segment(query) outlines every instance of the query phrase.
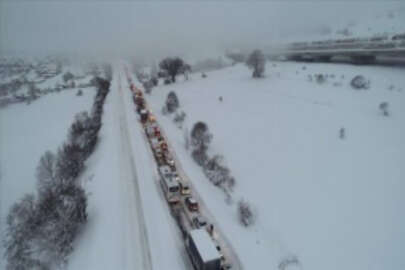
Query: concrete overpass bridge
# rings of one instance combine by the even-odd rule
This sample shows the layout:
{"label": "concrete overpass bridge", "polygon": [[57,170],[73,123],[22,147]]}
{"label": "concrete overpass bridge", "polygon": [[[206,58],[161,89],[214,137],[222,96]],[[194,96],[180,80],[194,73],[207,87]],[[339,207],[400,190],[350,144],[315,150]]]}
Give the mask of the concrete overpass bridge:
{"label": "concrete overpass bridge", "polygon": [[388,57],[394,59],[401,59],[405,60],[405,34],[399,34],[399,35],[365,38],[357,38],[330,40],[309,42],[298,42],[284,45],[272,50],[268,50],[270,57],[282,56],[288,60],[301,61],[307,61],[328,62],[338,58],[346,58],[357,64],[371,64],[375,62],[377,58],[381,58]]}

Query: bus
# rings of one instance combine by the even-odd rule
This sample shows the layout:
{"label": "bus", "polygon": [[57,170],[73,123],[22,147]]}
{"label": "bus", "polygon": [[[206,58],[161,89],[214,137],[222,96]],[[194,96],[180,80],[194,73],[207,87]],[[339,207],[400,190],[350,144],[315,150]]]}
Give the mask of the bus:
{"label": "bus", "polygon": [[160,182],[164,193],[168,202],[171,203],[176,203],[180,201],[180,188],[179,183],[173,175],[173,173],[170,167],[166,165],[164,165],[159,167],[159,172],[161,177]]}

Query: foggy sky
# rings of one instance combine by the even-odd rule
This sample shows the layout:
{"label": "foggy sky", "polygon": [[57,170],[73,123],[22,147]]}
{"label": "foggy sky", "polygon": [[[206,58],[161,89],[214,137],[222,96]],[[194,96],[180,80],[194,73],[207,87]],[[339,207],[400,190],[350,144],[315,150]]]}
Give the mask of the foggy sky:
{"label": "foggy sky", "polygon": [[301,39],[318,31],[323,26],[332,25],[337,22],[355,20],[360,21],[363,16],[368,16],[380,10],[394,9],[405,4],[384,1],[374,2],[363,1],[349,2],[334,2],[326,1],[308,2],[304,1],[266,2],[167,2],[88,1],[28,2],[8,2],[0,1],[0,53],[13,52],[31,54],[72,53],[110,56],[137,55],[159,57],[165,55],[192,55],[202,57],[221,52],[226,49],[262,47],[276,41],[294,38]]}

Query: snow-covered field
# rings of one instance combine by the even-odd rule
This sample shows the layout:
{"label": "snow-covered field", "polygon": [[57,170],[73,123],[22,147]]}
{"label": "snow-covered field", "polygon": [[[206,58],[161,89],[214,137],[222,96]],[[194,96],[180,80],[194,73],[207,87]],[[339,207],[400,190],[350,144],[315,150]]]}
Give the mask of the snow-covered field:
{"label": "snow-covered field", "polygon": [[[11,105],[0,110],[0,231],[2,237],[5,227],[7,214],[11,205],[23,197],[24,194],[35,192],[36,178],[35,179],[36,168],[41,157],[47,149],[55,153],[57,149],[65,140],[70,126],[74,119],[74,115],[79,112],[90,109],[95,95],[95,89],[93,87],[83,89],[83,96],[80,97],[76,96],[77,89],[74,89],[57,93],[45,95],[29,105],[24,104],[19,104]],[[0,250],[1,255],[0,264],[0,270],[5,267],[4,262],[2,244]]]}
{"label": "snow-covered field", "polygon": [[[207,73],[208,77],[204,79],[196,72],[188,82],[181,79],[175,85],[155,87],[147,98],[157,116],[193,185],[238,255],[245,269],[276,269],[284,258],[298,258],[301,269],[404,269],[405,263],[402,252],[405,248],[405,218],[400,213],[405,201],[403,197],[405,168],[403,159],[405,144],[401,142],[405,135],[405,81],[402,68],[374,67],[328,64],[288,63],[276,62],[267,64],[267,78],[253,81],[250,71],[243,64]],[[191,269],[178,228],[161,193],[154,161],[135,112],[122,64],[116,65],[110,93],[107,97],[98,147],[86,163],[86,169],[82,177],[89,196],[89,221],[75,243],[76,247],[69,260],[68,269]],[[0,230],[4,231],[6,217],[9,207],[26,193],[35,191],[35,170],[41,155],[47,150],[56,151],[66,138],[68,128],[77,112],[90,109],[95,92],[94,88],[84,88],[82,97],[76,96],[76,90],[68,90],[43,96],[29,105],[19,103],[0,109]],[[201,120],[207,123],[214,137],[209,149],[210,155],[221,153],[237,182],[231,206],[226,203],[223,193],[209,182],[184,148],[184,131],[176,128],[171,116],[163,116],[160,111],[167,95],[172,89],[178,94],[181,107],[187,114],[186,125],[190,131],[195,122]],[[238,223],[236,204],[241,197],[251,203],[258,218],[252,227],[244,228]],[[353,90],[350,86],[350,79],[359,74],[364,75],[371,83],[370,90]],[[308,75],[328,74],[327,82],[320,84],[309,80]],[[377,106],[384,101],[389,103],[390,117],[384,117]],[[342,126],[346,132],[345,140],[339,139],[339,130]],[[0,261],[0,269],[4,269],[5,263],[3,257]]]}
{"label": "snow-covered field", "polygon": [[[147,98],[169,138],[186,172],[240,257],[245,269],[277,269],[279,263],[285,258],[296,256],[302,269],[384,269],[399,270],[405,268],[405,218],[403,214],[405,182],[405,163],[403,158],[405,153],[405,80],[402,68],[377,67],[328,64],[288,63],[267,63],[267,78],[252,80],[250,71],[244,66],[240,65],[208,73],[208,78],[202,79],[200,74],[193,74],[192,79],[171,85],[155,87]],[[161,114],[161,109],[168,93],[171,89],[177,93],[181,107],[187,114],[186,125],[190,131],[195,122],[201,120],[207,123],[213,137],[209,154],[222,154],[237,182],[233,197],[234,203],[243,198],[252,204],[257,215],[256,224],[246,229],[237,222],[236,203],[230,206],[225,203],[223,193],[208,181],[185,149],[183,131],[177,128],[170,117]],[[359,73],[371,81],[370,90],[353,90],[350,86],[350,80]],[[319,84],[308,81],[308,75],[329,74],[326,84]],[[384,117],[378,107],[383,100],[389,103],[390,117]],[[345,128],[345,139],[339,139],[339,130]],[[223,96],[223,102],[219,101],[218,96]]]}

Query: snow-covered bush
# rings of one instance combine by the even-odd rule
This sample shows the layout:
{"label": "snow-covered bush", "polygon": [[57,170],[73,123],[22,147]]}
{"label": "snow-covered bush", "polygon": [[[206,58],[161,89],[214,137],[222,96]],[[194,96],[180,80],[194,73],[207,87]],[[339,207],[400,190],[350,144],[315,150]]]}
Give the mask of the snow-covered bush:
{"label": "snow-covered bush", "polygon": [[65,143],[58,151],[58,155],[56,163],[56,175],[58,179],[62,179],[64,181],[74,181],[80,174],[84,167],[84,155],[80,146],[76,144]]}
{"label": "snow-covered bush", "polygon": [[97,136],[98,132],[101,127],[101,122],[99,117],[90,117],[87,112],[81,112],[76,115],[75,120],[71,127],[69,131],[69,142],[73,144],[78,145],[81,149],[83,153],[84,157],[88,157],[92,152],[97,142],[98,137]]}
{"label": "snow-covered bush", "polygon": [[217,186],[221,186],[224,188],[228,187],[232,189],[235,184],[235,180],[230,174],[230,170],[222,164],[223,162],[223,156],[217,155],[215,155],[215,156],[206,161],[204,165],[204,172],[207,177],[213,184]]}
{"label": "snow-covered bush", "polygon": [[36,202],[34,196],[31,194],[27,194],[18,202],[13,205],[10,210],[7,217],[7,226],[5,232],[5,237],[3,243],[5,251],[4,255],[7,260],[7,269],[33,269],[40,266],[40,262],[32,257],[33,247],[30,240],[33,236],[36,228],[35,224],[37,223]]}
{"label": "snow-covered bush", "polygon": [[322,84],[326,82],[326,76],[322,74],[315,74],[314,77],[315,77],[315,81],[319,84]]}
{"label": "snow-covered bush", "polygon": [[384,116],[389,116],[389,110],[388,112],[389,103],[387,102],[382,102],[381,104],[380,102],[379,108],[382,112]]}
{"label": "snow-covered bush", "polygon": [[209,131],[207,126],[206,123],[200,121],[195,124],[191,132],[191,143],[194,148],[202,148],[206,149],[211,141],[213,136],[212,135]]}
{"label": "snow-covered bush", "polygon": [[58,269],[61,265],[65,265],[68,256],[73,249],[73,241],[80,228],[87,220],[87,199],[84,190],[79,186],[73,184],[69,184],[59,181],[39,194],[38,200],[35,200],[34,195],[27,195],[19,202],[12,207],[7,218],[7,224],[6,237],[4,243],[5,253],[7,260],[7,269]]}
{"label": "snow-covered bush", "polygon": [[365,77],[361,75],[357,75],[352,79],[350,84],[352,88],[357,89],[355,90],[368,89],[370,85],[370,81],[365,78]]}
{"label": "snow-covered bush", "polygon": [[83,94],[83,92],[80,88],[76,94],[76,96],[82,96]]}
{"label": "snow-covered bush", "polygon": [[183,111],[179,112],[181,113],[178,112],[177,111],[173,120],[178,126],[180,128],[181,128],[185,119],[186,115],[187,114]]}
{"label": "snow-covered bush", "polygon": [[207,152],[206,154],[206,149],[202,148],[195,148],[192,152],[192,157],[196,163],[200,166],[204,166],[208,159]]}
{"label": "snow-covered bush", "polygon": [[247,66],[252,69],[253,69],[252,77],[254,78],[258,78],[262,77],[265,70],[265,57],[261,50],[256,49],[250,54],[246,62]]}
{"label": "snow-covered bush", "polygon": [[179,101],[177,96],[175,92],[173,91],[171,91],[170,93],[169,91],[166,101],[165,105],[166,103],[167,111],[170,113],[174,113],[172,112],[176,111],[179,106]]}
{"label": "snow-covered bush", "polygon": [[169,78],[165,78],[167,79],[164,79],[164,84],[166,85],[171,84],[171,80]]}
{"label": "snow-covered bush", "polygon": [[41,193],[46,190],[50,188],[51,186],[55,184],[56,172],[56,157],[52,152],[48,151],[46,151],[41,157],[36,171],[37,185],[39,193]]}
{"label": "snow-covered bush", "polygon": [[343,128],[340,128],[339,133],[339,138],[341,139],[345,139],[345,128],[341,127]]}
{"label": "snow-covered bush", "polygon": [[243,226],[247,227],[253,224],[254,222],[254,215],[250,205],[247,201],[241,200],[238,203],[238,210],[239,220]]}
{"label": "snow-covered bush", "polygon": [[[299,266],[300,264],[299,260],[298,259],[295,255],[288,255],[280,261],[279,266],[278,265],[279,270],[286,270],[290,269],[289,266]],[[297,269],[299,269],[298,267]]]}

